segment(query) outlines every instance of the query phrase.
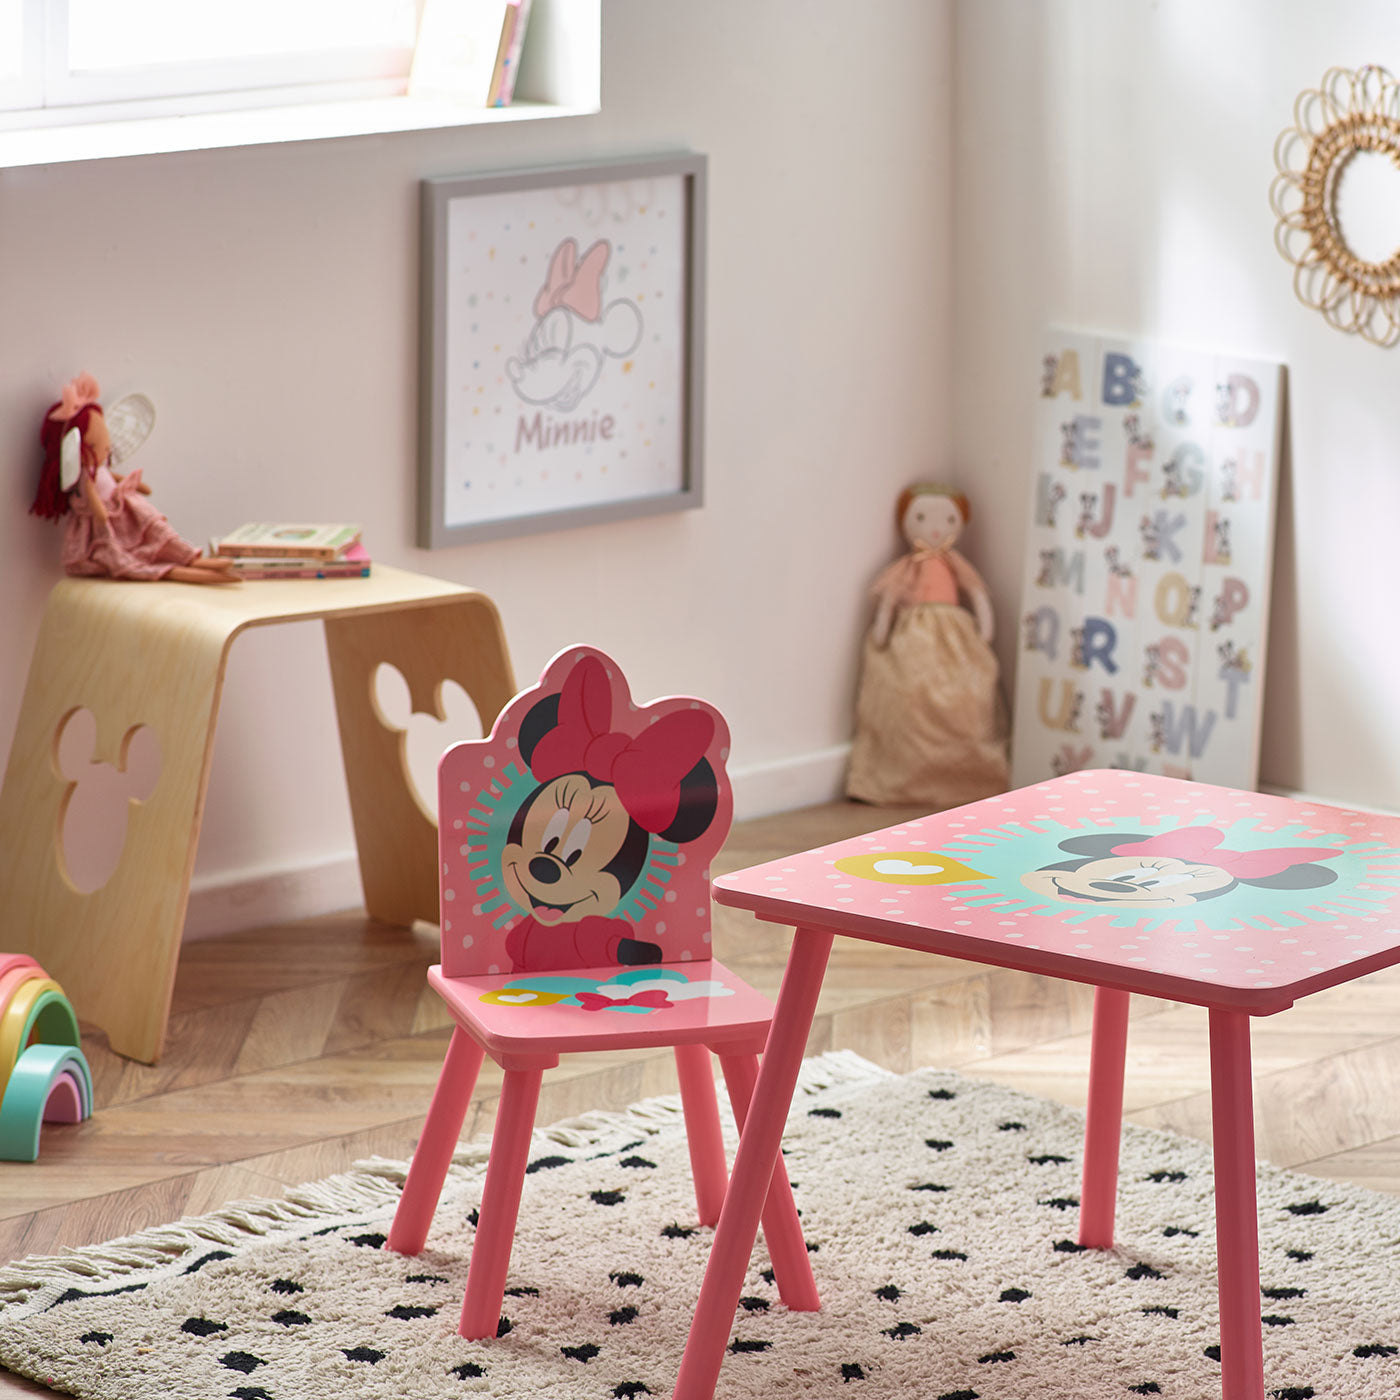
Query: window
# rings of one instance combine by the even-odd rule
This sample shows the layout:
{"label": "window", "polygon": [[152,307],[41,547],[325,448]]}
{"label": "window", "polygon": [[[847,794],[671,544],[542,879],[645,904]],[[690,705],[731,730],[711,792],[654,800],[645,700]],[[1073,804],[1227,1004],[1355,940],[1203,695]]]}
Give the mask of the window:
{"label": "window", "polygon": [[[490,108],[449,95],[406,95],[422,0],[0,0],[0,168],[81,160],[582,115],[599,111],[601,98],[601,0],[532,0],[518,87],[510,107]],[[458,0],[468,17],[478,16],[477,6],[504,6],[507,0]]]}
{"label": "window", "polygon": [[42,102],[42,13],[38,0],[0,0],[0,109],[37,106]]}
{"label": "window", "polygon": [[0,0],[0,106],[11,111],[43,109],[58,120],[64,108],[138,104],[134,110],[103,115],[149,115],[176,98],[205,97],[204,105],[225,107],[329,97],[356,97],[402,93],[410,64],[417,22],[417,0],[243,0],[227,5],[175,0]]}

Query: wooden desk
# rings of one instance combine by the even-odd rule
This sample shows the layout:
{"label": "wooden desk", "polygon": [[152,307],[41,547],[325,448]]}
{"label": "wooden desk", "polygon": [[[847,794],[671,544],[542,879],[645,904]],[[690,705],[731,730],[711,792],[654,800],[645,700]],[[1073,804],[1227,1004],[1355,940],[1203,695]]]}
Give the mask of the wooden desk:
{"label": "wooden desk", "polygon": [[[45,610],[0,797],[0,881],[7,950],[34,954],[66,990],[81,1018],[101,1026],[119,1053],[154,1063],[162,1048],[202,815],[224,670],[232,640],[248,627],[321,618],[324,625],[366,906],[375,918],[398,924],[437,919],[436,831],[413,796],[405,765],[403,733],[385,726],[372,700],[373,673],[387,661],[408,681],[414,710],[437,713],[440,682],[453,679],[469,694],[487,728],[516,689],[499,617],[489,597],[466,587],[377,565],[371,578],[252,582],[226,587],[68,579],[56,585]],[[97,719],[95,760],[125,767],[125,746],[136,727],[149,726],[161,751],[159,777],[151,796],[133,806],[117,871],[100,888],[84,894],[66,877],[61,856],[61,822],[73,786],[59,773],[55,758],[59,731],[78,708]]]}
{"label": "wooden desk", "polygon": [[714,882],[715,899],[797,928],[766,1050],[675,1391],[675,1400],[705,1400],[713,1394],[756,1233],[755,1193],[772,1172],[833,937],[839,934],[1092,984],[1096,989],[1079,1239],[1087,1247],[1112,1247],[1129,992],[1209,1007],[1223,1400],[1264,1400],[1249,1017],[1282,1011],[1300,997],[1400,962],[1400,819],[1123,771],[1079,773],[733,874]]}

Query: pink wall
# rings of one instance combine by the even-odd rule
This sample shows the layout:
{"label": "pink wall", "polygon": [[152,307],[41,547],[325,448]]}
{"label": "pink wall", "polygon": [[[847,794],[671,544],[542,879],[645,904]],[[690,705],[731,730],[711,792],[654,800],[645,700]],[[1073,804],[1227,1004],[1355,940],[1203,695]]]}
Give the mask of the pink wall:
{"label": "pink wall", "polygon": [[1394,612],[1397,574],[1394,526],[1400,515],[1400,410],[1395,355],[1336,331],[1294,297],[1291,268],[1275,250],[1269,197],[1275,137],[1291,123],[1294,100],[1333,64],[1381,63],[1400,70],[1400,10],[1375,0],[1319,7],[1296,0],[1173,0],[1158,5],[1145,0],[974,0],[956,11],[954,457],[978,497],[998,507],[974,524],[972,546],[999,602],[1003,667],[1014,666],[1029,486],[1027,466],[1040,331],[1051,323],[1279,359],[1289,366],[1292,456],[1284,467],[1264,707],[1261,783],[1360,804],[1400,807],[1400,727],[1394,720],[1400,661]]}
{"label": "pink wall", "polygon": [[[0,745],[8,745],[44,596],[57,577],[58,539],[27,514],[39,417],[66,377],[90,368],[111,395],[140,388],[155,400],[159,421],[140,461],[171,521],[197,541],[251,518],[360,519],[377,559],[477,585],[498,599],[522,681],[565,643],[588,639],[619,657],[641,697],[687,689],[716,701],[731,721],[739,792],[747,769],[750,810],[824,796],[841,766],[868,581],[893,552],[892,501],[908,479],[946,467],[950,379],[952,0],[886,0],[878,36],[840,0],[721,0],[689,6],[610,0],[605,13],[603,113],[594,117],[0,171],[0,451],[10,466],[0,527]],[[681,148],[710,156],[706,458],[708,500],[704,510],[426,554],[412,547],[415,469],[418,180],[426,176]],[[243,883],[290,870],[293,884],[332,871],[310,900],[329,908],[358,898],[345,861],[352,843],[320,632],[313,624],[250,632],[233,649],[195,884]]]}

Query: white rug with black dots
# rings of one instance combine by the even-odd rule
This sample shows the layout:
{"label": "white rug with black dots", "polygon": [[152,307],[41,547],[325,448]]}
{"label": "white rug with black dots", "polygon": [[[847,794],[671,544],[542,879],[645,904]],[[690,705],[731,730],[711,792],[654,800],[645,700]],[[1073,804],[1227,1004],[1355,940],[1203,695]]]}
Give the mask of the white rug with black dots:
{"label": "white rug with black dots", "polygon": [[[59,1258],[25,1260],[0,1270],[0,1363],[89,1400],[342,1400],[346,1397],[508,1397],[512,1400],[617,1400],[670,1396],[711,1236],[696,1226],[678,1102],[660,1100],[542,1130],[527,1179],[500,1336],[483,1344],[463,1341],[455,1332],[484,1170],[484,1146],[461,1149],[424,1254],[408,1260],[381,1249],[405,1166],[382,1161],[296,1191],[288,1202],[258,1201]],[[784,1145],[823,1300],[821,1313],[791,1314],[781,1306],[761,1249],[748,1278],[717,1393],[721,1398],[842,1396],[844,1400],[1098,1400],[1134,1396],[1212,1400],[1220,1394],[1210,1153],[1194,1142],[1128,1126],[1123,1147],[1117,1248],[1097,1253],[1074,1245],[1083,1117],[1059,1106],[936,1070],[895,1077],[846,1052],[807,1062]],[[1400,1395],[1400,1200],[1261,1167],[1259,1189],[1267,1395],[1276,1400],[1393,1400]]]}

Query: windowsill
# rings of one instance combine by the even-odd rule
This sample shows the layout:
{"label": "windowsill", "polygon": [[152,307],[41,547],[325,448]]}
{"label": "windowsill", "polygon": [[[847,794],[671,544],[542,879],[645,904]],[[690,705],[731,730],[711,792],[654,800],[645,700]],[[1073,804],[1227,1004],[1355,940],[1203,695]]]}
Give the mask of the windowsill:
{"label": "windowsill", "polygon": [[448,101],[401,97],[371,99],[133,119],[0,131],[0,168],[375,134],[595,114],[598,105],[574,106],[522,101],[503,108],[470,107]]}

